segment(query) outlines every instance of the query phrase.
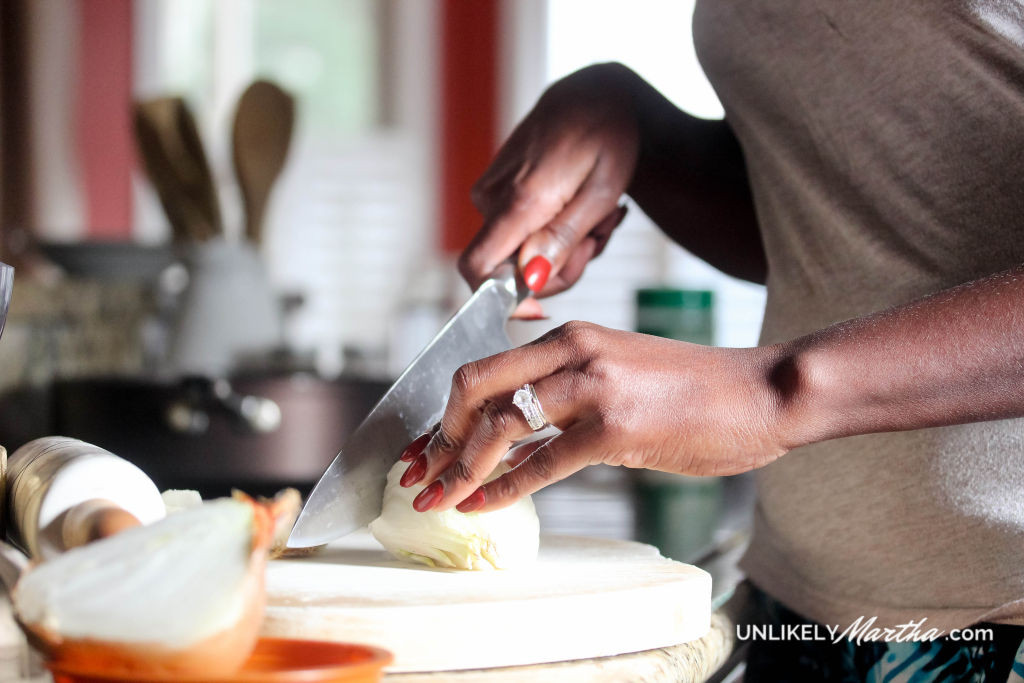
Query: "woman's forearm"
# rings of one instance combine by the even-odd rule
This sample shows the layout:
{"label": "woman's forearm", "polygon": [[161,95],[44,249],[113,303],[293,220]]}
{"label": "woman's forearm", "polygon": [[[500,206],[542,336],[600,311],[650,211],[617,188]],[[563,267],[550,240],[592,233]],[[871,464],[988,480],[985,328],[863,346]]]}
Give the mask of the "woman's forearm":
{"label": "woman's forearm", "polygon": [[778,355],[771,369],[770,383],[776,396],[782,442],[789,447],[857,434],[903,430],[1024,416],[1024,266],[943,291],[903,306],[842,323],[773,348]]}
{"label": "woman's forearm", "polygon": [[726,121],[700,119],[683,112],[642,79],[633,75],[630,79],[630,90],[635,102],[641,141],[641,149],[635,174],[628,193],[668,236],[691,252],[727,274],[757,283],[765,283],[767,266],[741,149]]}

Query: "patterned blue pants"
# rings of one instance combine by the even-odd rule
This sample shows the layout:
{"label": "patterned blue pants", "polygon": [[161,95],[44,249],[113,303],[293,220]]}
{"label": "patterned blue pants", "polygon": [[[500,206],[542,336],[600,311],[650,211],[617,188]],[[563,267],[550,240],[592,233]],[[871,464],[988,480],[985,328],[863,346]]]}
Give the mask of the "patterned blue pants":
{"label": "patterned blue pants", "polygon": [[[853,641],[844,638],[834,643],[830,640],[751,640],[744,683],[808,683],[819,681],[842,683],[915,683],[949,682],[994,683],[1024,683],[1024,626],[978,624],[994,633],[992,640],[968,642],[942,638],[931,641],[913,642]],[[780,629],[788,626],[815,625],[790,610],[763,592],[755,589],[754,596],[765,624]]]}

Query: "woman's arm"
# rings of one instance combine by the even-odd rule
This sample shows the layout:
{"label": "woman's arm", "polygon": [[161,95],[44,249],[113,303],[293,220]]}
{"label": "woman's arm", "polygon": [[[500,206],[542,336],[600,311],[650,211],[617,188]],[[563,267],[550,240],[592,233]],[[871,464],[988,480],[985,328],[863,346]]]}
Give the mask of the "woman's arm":
{"label": "woman's arm", "polygon": [[[619,64],[599,64],[580,70],[553,84],[499,150],[493,162],[473,187],[473,198],[484,219],[481,229],[460,258],[460,270],[472,287],[485,279],[499,263],[514,255],[527,283],[539,298],[557,293],[576,283],[589,261],[600,254],[625,212],[617,203],[626,190],[676,241],[727,273],[762,282],[765,274],[764,258],[739,148],[726,123],[700,120],[679,110],[631,70]],[[536,301],[529,299],[523,304],[539,311]]]}
{"label": "woman's arm", "polygon": [[1024,416],[1024,265],[886,311],[841,323],[777,347],[779,354],[770,378],[778,403],[777,412],[786,448],[856,434],[902,430]]}
{"label": "woman's arm", "polygon": [[635,172],[628,193],[668,236],[694,254],[729,275],[762,284],[766,281],[767,264],[741,149],[727,121],[695,118],[680,110],[644,81],[637,79],[632,86],[640,134],[641,148]]}
{"label": "woman's arm", "polygon": [[[418,444],[407,483],[431,483],[416,500],[417,510],[458,505],[463,511],[498,508],[589,465],[603,463],[698,475],[733,474],[765,465],[797,446],[846,436],[1024,416],[1024,267],[1019,267],[876,314],[854,319],[782,344],[746,350],[706,347],[579,323],[565,325],[533,343],[459,368],[439,431]],[[510,396],[526,382],[534,384],[548,419],[564,431],[521,461],[513,470],[485,485],[480,485],[513,443],[531,432]]]}

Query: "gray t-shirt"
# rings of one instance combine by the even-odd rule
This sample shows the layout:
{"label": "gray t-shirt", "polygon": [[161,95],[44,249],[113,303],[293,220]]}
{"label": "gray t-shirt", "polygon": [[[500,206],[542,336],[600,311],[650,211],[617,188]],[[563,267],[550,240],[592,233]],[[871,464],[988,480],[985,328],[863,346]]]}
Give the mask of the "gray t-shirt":
{"label": "gray t-shirt", "polygon": [[[1024,5],[1010,0],[859,0],[699,0],[694,19],[695,40],[701,61],[720,98],[745,154],[769,265],[768,298],[761,342],[774,343],[1024,263]],[[927,628],[954,629],[982,620],[1024,624],[1024,420],[1017,419],[834,440],[797,449],[757,473],[758,492],[753,541],[742,563],[751,579],[800,614],[823,623],[845,625],[862,616],[894,624],[927,617]]]}

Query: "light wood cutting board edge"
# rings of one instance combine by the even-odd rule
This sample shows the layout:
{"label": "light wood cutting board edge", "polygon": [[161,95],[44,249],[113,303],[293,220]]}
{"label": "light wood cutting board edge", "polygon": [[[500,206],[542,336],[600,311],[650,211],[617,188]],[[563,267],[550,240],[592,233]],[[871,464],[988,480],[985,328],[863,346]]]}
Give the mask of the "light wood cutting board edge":
{"label": "light wood cutting board edge", "polygon": [[[672,646],[702,638],[710,628],[711,577],[704,570],[665,559],[654,553],[653,562],[659,579],[644,585],[628,586],[618,589],[602,591],[598,599],[588,593],[549,595],[542,598],[483,600],[474,604],[456,602],[415,605],[319,606],[277,605],[268,607],[261,633],[266,636],[319,639],[371,644],[387,648],[396,655],[389,672],[447,671],[528,665],[603,657]],[[666,582],[661,575],[668,564],[680,580]],[[429,644],[449,644],[458,651],[454,661],[452,649]]]}

